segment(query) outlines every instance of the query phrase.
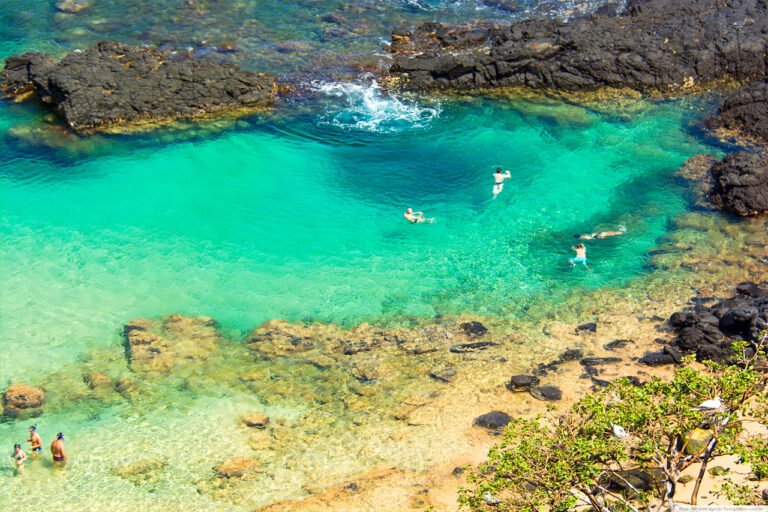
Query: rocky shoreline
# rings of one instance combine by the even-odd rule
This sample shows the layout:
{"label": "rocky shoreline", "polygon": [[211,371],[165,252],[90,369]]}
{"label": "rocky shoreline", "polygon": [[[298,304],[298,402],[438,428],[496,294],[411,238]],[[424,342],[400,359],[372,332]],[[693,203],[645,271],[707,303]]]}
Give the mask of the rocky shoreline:
{"label": "rocky shoreline", "polygon": [[766,77],[766,32],[768,16],[765,0],[739,0],[731,2],[712,0],[694,0],[683,2],[672,0],[631,0],[622,12],[616,12],[616,5],[608,5],[590,17],[573,21],[531,19],[507,25],[451,26],[425,24],[411,31],[393,33],[391,49],[394,60],[389,72],[401,79],[400,87],[413,90],[446,90],[524,86],[532,88],[571,91],[593,90],[601,88],[628,88],[643,92],[674,92],[710,84],[721,80],[750,81]]}
{"label": "rocky shoreline", "polygon": [[176,119],[238,113],[242,115],[270,105],[275,101],[277,86],[273,77],[240,69],[233,65],[217,63],[183,54],[164,53],[150,47],[133,47],[110,41],[100,43],[81,52],[72,52],[57,62],[50,56],[37,53],[29,53],[8,58],[0,79],[0,87],[6,96],[20,100],[33,97],[47,105],[74,131],[84,133],[151,124],[162,124]]}

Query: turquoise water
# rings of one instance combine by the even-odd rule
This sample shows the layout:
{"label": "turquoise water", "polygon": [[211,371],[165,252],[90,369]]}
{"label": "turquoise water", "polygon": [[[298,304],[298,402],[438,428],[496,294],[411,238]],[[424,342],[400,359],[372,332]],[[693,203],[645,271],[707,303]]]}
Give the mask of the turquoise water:
{"label": "turquoise water", "polygon": [[[675,170],[689,156],[709,149],[686,128],[692,107],[676,103],[650,104],[628,120],[562,104],[508,103],[490,100],[422,105],[385,98],[376,89],[346,85],[314,104],[314,111],[282,119],[256,120],[209,136],[167,143],[161,134],[106,139],[89,154],[47,149],[34,152],[9,135],[0,155],[2,209],[0,275],[3,283],[2,302],[0,373],[14,379],[70,361],[86,348],[115,342],[117,329],[130,318],[176,312],[215,316],[227,329],[245,330],[266,319],[317,320],[351,324],[363,321],[398,322],[405,318],[468,313],[495,316],[521,316],[540,301],[556,301],[574,290],[623,285],[647,271],[645,254],[667,230],[671,219],[688,207],[684,185],[674,177]],[[612,228],[625,224],[627,236],[587,243],[592,271],[568,266],[574,234]],[[491,199],[492,170],[499,164],[514,174],[497,200]],[[434,224],[409,225],[401,216],[409,205],[436,219]],[[5,123],[13,124],[12,115],[2,115]]]}
{"label": "turquoise water", "polygon": [[[277,500],[306,496],[305,485],[332,485],[381,464],[420,471],[445,461],[466,443],[460,431],[441,422],[414,428],[392,418],[391,410],[416,396],[437,396],[446,388],[425,376],[435,365],[456,364],[442,354],[389,360],[360,354],[328,368],[290,359],[259,361],[242,347],[241,335],[265,319],[320,320],[351,326],[361,322],[402,325],[439,316],[469,313],[500,319],[524,319],[563,303],[575,293],[626,286],[652,271],[647,254],[672,228],[674,218],[692,208],[687,186],[674,173],[691,154],[716,151],[693,127],[707,105],[705,101],[642,102],[600,111],[549,100],[391,98],[355,69],[386,66],[386,41],[393,27],[424,21],[509,20],[532,15],[568,17],[594,9],[601,1],[518,2],[457,0],[297,1],[192,0],[185,2],[99,0],[78,16],[57,13],[51,1],[0,2],[0,58],[28,49],[62,53],[108,37],[131,43],[150,43],[276,73],[303,91],[271,115],[178,131],[167,129],[143,135],[78,137],[52,128],[35,105],[0,104],[0,381],[26,381],[49,391],[44,415],[36,419],[46,443],[61,429],[73,458],[63,472],[37,460],[20,479],[0,463],[0,502],[13,502],[16,511],[34,511],[53,498],[61,511],[248,511]],[[216,317],[233,340],[210,359],[168,376],[150,377],[129,371],[119,330],[131,318],[173,313]],[[210,490],[213,464],[234,455],[256,457],[264,465],[257,477],[234,483],[220,496]],[[627,235],[587,243],[591,270],[568,267],[575,234],[620,227],[627,227]],[[135,381],[139,392],[129,397],[88,391],[82,376],[94,370]],[[112,474],[117,465],[159,459],[167,466],[136,483]],[[273,417],[265,443],[241,425],[238,416],[257,410]],[[29,421],[0,421],[2,447],[23,440]],[[360,384],[348,364],[374,364],[388,377],[375,384]],[[492,171],[499,165],[513,172],[499,198],[492,199]],[[424,211],[434,224],[408,225],[401,216],[406,206]],[[246,385],[243,374],[260,371],[264,377]],[[503,371],[524,368],[511,356]]]}

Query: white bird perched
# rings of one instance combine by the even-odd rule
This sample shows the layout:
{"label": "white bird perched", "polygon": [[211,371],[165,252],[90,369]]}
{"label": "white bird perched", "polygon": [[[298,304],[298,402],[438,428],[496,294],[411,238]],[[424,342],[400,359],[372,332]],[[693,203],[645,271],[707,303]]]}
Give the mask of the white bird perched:
{"label": "white bird perched", "polygon": [[622,439],[627,437],[628,435],[624,428],[618,425],[614,424],[612,424],[612,432],[614,437],[618,439]]}
{"label": "white bird perched", "polygon": [[708,410],[708,411],[720,409],[723,405],[720,397],[716,397],[716,398],[704,401],[699,406],[694,409],[698,410]]}
{"label": "white bird perched", "polygon": [[492,495],[490,491],[485,491],[484,496],[483,494],[483,499],[487,504],[492,505],[498,505],[500,502],[500,500],[496,498]]}

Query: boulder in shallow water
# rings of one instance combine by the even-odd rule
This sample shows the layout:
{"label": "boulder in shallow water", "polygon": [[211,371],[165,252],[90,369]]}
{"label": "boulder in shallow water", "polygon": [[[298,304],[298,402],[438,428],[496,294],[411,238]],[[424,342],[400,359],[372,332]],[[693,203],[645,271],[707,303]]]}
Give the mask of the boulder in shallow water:
{"label": "boulder in shallow water", "polygon": [[265,429],[269,423],[270,419],[266,414],[260,413],[250,413],[244,416],[240,419],[246,426],[259,429]]}
{"label": "boulder in shallow water", "polygon": [[56,2],[56,9],[63,13],[72,14],[76,14],[82,12],[86,10],[90,7],[90,3],[86,0],[60,0]]}
{"label": "boulder in shallow water", "polygon": [[45,399],[45,392],[43,389],[21,383],[16,383],[8,387],[3,395],[3,399],[4,415],[11,417],[29,417],[36,416],[42,413],[41,408]]}
{"label": "boulder in shallow water", "polygon": [[481,322],[473,321],[469,322],[462,323],[460,327],[464,333],[471,337],[480,337],[486,334],[488,330]]}
{"label": "boulder in shallow water", "polygon": [[768,79],[751,83],[742,87],[730,95],[722,102],[719,113],[705,121],[705,125],[711,129],[722,130],[739,135],[748,137],[762,143],[768,143]]}
{"label": "boulder in shallow water", "polygon": [[500,430],[511,422],[511,417],[506,413],[499,411],[493,411],[477,417],[472,424],[475,426],[496,431]]}
{"label": "boulder in shallow water", "polygon": [[214,470],[217,476],[228,479],[235,478],[242,478],[252,474],[258,471],[260,467],[260,462],[257,460],[252,458],[239,456],[235,456],[224,460],[215,466]]}
{"label": "boulder in shallow water", "polygon": [[93,372],[84,376],[83,379],[90,389],[96,391],[105,391],[113,389],[113,383],[109,376],[102,372]]}
{"label": "boulder in shallow water", "polygon": [[512,376],[506,384],[507,389],[511,391],[526,391],[530,389],[534,386],[538,385],[539,381],[538,376],[523,374]]}
{"label": "boulder in shallow water", "polygon": [[209,317],[190,317],[174,314],[160,320],[138,319],[124,325],[124,334],[130,366],[134,371],[167,372],[173,369],[179,363],[207,359],[218,347],[221,340],[217,322]]}
{"label": "boulder in shallow water", "polygon": [[595,333],[597,329],[597,324],[594,322],[588,322],[577,326],[576,331],[577,334],[582,334]]}
{"label": "boulder in shallow water", "polygon": [[535,387],[530,389],[530,395],[539,400],[546,401],[558,401],[562,399],[562,391],[558,387],[550,385],[544,385],[546,386]]}
{"label": "boulder in shallow water", "polygon": [[112,474],[129,481],[137,485],[153,483],[159,480],[161,471],[167,466],[167,462],[162,459],[146,459],[115,467],[111,471]]}
{"label": "boulder in shallow water", "polygon": [[498,345],[497,343],[484,341],[485,342],[477,342],[461,344],[457,344],[450,347],[450,352],[455,353],[472,353],[477,352],[491,348],[493,346]]}

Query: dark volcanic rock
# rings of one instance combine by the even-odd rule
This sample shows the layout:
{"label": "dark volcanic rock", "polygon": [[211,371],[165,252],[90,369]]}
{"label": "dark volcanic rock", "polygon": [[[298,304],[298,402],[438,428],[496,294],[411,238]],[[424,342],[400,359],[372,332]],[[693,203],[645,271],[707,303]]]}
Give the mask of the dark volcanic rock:
{"label": "dark volcanic rock", "polygon": [[560,389],[554,386],[548,385],[543,386],[530,389],[530,394],[535,398],[539,400],[548,401],[559,401],[562,397],[562,393]]}
{"label": "dark volcanic rock", "polygon": [[404,78],[404,87],[417,90],[438,89],[470,89],[482,87],[521,86],[571,91],[596,89],[602,87],[626,87],[641,91],[670,91],[720,79],[755,80],[766,76],[766,33],[768,25],[767,0],[646,0],[630,3],[624,14],[617,16],[608,9],[590,17],[568,22],[551,19],[529,19],[506,25],[492,25],[449,27],[435,23],[424,24],[410,33],[393,33],[391,50],[395,56],[390,71]]}
{"label": "dark volcanic rock", "polygon": [[513,375],[510,380],[506,383],[506,387],[511,391],[524,391],[528,390],[539,383],[539,378],[533,375],[520,374],[522,375]]}
{"label": "dark volcanic rock", "polygon": [[497,345],[497,343],[491,342],[475,342],[473,343],[457,344],[450,347],[450,352],[455,353],[471,353],[476,352],[487,349],[493,346]]}
{"label": "dark volcanic rock", "polygon": [[132,47],[114,42],[102,42],[82,52],[72,52],[56,63],[48,57],[34,53],[9,58],[1,77],[2,88],[5,94],[12,96],[31,91],[43,102],[51,105],[55,112],[74,130],[86,132],[126,125],[167,121],[174,119],[251,109],[269,104],[274,100],[276,87],[273,77],[239,69],[233,65],[177,56],[172,60],[164,53],[149,47]]}
{"label": "dark volcanic rock", "polygon": [[677,312],[670,317],[670,324],[678,335],[670,346],[665,347],[663,353],[647,355],[639,361],[645,364],[666,364],[666,361],[679,362],[684,354],[695,354],[698,361],[711,360],[722,363],[728,363],[733,357],[731,346],[733,342],[739,340],[755,342],[761,330],[768,328],[768,289],[762,288],[753,283],[742,283],[737,288],[738,295],[708,306],[702,306],[695,312]]}
{"label": "dark volcanic rock", "polygon": [[706,120],[705,125],[711,129],[723,129],[735,132],[763,143],[768,143],[768,79],[745,85],[725,99],[721,105],[719,114]]}
{"label": "dark volcanic rock", "polygon": [[475,337],[480,337],[486,334],[488,330],[483,324],[477,321],[461,323],[461,328],[468,336]]}
{"label": "dark volcanic rock", "polygon": [[492,411],[476,418],[473,423],[476,426],[492,430],[499,430],[506,426],[510,421],[511,419],[509,415],[500,411]]}
{"label": "dark volcanic rock", "polygon": [[603,347],[605,350],[612,351],[623,348],[630,344],[636,343],[632,340],[621,339],[617,339],[606,344]]}
{"label": "dark volcanic rock", "polygon": [[734,212],[742,216],[761,214],[768,212],[768,149],[760,152],[753,152],[743,151],[727,155],[724,159],[714,164],[711,170],[714,185],[709,194],[709,199],[717,206]]}
{"label": "dark volcanic rock", "polygon": [[618,357],[589,357],[581,359],[580,363],[581,365],[590,367],[594,366],[619,363],[623,360]]}
{"label": "dark volcanic rock", "polygon": [[564,362],[578,360],[583,357],[583,351],[580,349],[568,349],[560,355],[558,359],[559,362]]}
{"label": "dark volcanic rock", "polygon": [[457,374],[457,370],[454,368],[446,368],[442,369],[438,369],[430,371],[429,376],[434,379],[446,383],[450,383]]}
{"label": "dark volcanic rock", "polygon": [[673,357],[669,355],[662,352],[656,353],[648,353],[639,359],[637,363],[642,364],[649,366],[660,366],[664,365],[675,364],[675,361]]}
{"label": "dark volcanic rock", "polygon": [[579,325],[576,329],[576,333],[578,334],[589,333],[595,333],[597,329],[597,324],[594,322],[591,322]]}

